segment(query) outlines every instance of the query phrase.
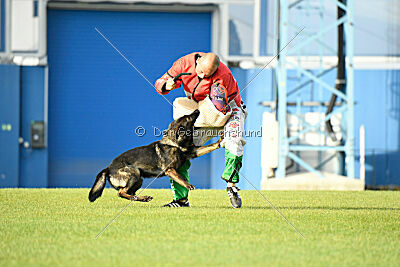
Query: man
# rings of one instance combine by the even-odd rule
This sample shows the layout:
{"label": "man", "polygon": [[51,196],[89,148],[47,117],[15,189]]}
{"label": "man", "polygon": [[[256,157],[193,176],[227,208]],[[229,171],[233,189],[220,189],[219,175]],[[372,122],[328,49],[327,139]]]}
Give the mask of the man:
{"label": "man", "polygon": [[[245,142],[243,138],[244,122],[247,113],[246,108],[241,99],[239,88],[237,83],[228,67],[221,62],[216,54],[210,53],[195,52],[179,58],[165,74],[155,82],[155,88],[158,93],[163,95],[167,94],[172,90],[178,88],[182,85],[187,97],[195,102],[202,101],[208,96],[219,111],[223,113],[232,112],[224,128],[224,140],[221,146],[225,148],[225,169],[221,178],[227,182],[227,192],[233,208],[240,208],[242,204],[241,198],[238,193],[239,189],[236,185],[239,181],[239,176],[238,172],[242,165],[243,149]],[[174,201],[163,206],[167,207],[189,207],[188,190],[175,182],[171,179],[171,186],[174,192]],[[189,173],[190,161],[188,161],[177,171],[183,178],[189,181]],[[191,74],[182,76],[175,82],[173,78],[181,73],[189,73]]]}

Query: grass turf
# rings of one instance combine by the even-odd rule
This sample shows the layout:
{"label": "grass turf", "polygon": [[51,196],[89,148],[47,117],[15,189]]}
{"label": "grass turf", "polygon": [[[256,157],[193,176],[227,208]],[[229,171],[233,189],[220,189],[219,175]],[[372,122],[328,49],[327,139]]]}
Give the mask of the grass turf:
{"label": "grass turf", "polygon": [[100,199],[91,204],[87,199],[89,189],[0,189],[0,265],[127,265],[316,265],[396,265],[400,263],[400,192],[262,192],[305,236],[304,240],[254,191],[241,191],[244,206],[237,210],[231,208],[225,191],[218,190],[199,190],[191,192],[190,199],[191,208],[171,209],[159,207],[171,200],[171,190],[145,190],[144,194],[153,196],[154,200],[149,203],[133,202],[95,241],[94,237],[130,202],[117,197],[115,189],[106,189]]}

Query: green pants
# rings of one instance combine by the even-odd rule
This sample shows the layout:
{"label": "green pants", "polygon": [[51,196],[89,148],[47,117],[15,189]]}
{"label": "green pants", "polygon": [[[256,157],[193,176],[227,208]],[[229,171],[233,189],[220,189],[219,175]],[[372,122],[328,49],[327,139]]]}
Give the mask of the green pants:
{"label": "green pants", "polygon": [[[242,166],[242,160],[243,156],[239,157],[231,153],[225,148],[225,168],[221,178],[227,182],[235,183],[239,182],[239,174],[238,172]],[[184,187],[176,182],[170,178],[171,186],[174,196],[174,200],[187,199],[189,190]],[[189,169],[191,165],[190,161],[188,160],[176,171],[189,183]]]}
{"label": "green pants", "polygon": [[243,156],[238,157],[230,152],[226,149],[225,150],[225,168],[221,178],[226,181],[229,182],[234,183],[238,183],[239,181],[239,171],[242,166],[242,160]]}
{"label": "green pants", "polygon": [[[174,196],[174,200],[187,199],[189,190],[184,187],[178,183],[171,179],[170,178],[171,187],[173,191]],[[189,181],[189,169],[191,165],[190,161],[188,159],[177,171],[188,183]]]}

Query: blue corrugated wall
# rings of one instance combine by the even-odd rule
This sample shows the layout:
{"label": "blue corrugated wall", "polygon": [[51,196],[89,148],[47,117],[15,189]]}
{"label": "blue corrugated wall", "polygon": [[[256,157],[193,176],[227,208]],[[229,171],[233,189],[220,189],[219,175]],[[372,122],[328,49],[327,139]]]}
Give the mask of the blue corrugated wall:
{"label": "blue corrugated wall", "polygon": [[[93,183],[96,173],[105,167],[119,154],[134,147],[148,144],[160,138],[152,133],[166,129],[172,118],[172,102],[175,97],[184,95],[182,90],[173,91],[164,98],[156,93],[153,87],[155,80],[166,72],[173,62],[181,56],[192,51],[209,51],[211,43],[211,13],[123,12],[53,10],[48,11],[49,104],[49,187],[87,187]],[[192,161],[191,174],[193,182],[200,188],[210,188],[209,168],[210,164],[210,155]],[[139,70],[146,78],[142,77],[95,29],[96,26]],[[156,180],[153,187],[169,187],[169,178]],[[147,131],[144,136],[140,137],[134,133],[137,127],[142,127]],[[146,178],[145,183],[151,180]]]}

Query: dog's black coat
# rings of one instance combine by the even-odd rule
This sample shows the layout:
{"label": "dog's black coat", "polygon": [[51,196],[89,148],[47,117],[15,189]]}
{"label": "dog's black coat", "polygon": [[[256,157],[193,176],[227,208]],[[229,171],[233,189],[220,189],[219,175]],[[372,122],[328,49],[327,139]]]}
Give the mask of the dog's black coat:
{"label": "dog's black coat", "polygon": [[176,171],[189,159],[203,155],[217,149],[222,139],[215,143],[204,147],[196,147],[193,143],[193,134],[194,124],[200,112],[196,109],[192,114],[184,116],[172,122],[169,126],[161,140],[152,143],[146,146],[138,147],[125,152],[113,160],[109,166],[98,174],[94,184],[89,194],[89,200],[92,202],[101,196],[107,180],[118,192],[118,196],[131,200],[148,202],[153,198],[149,196],[136,196],[136,191],[142,186],[143,178],[158,177],[166,175],[188,189],[193,191],[194,186],[185,181]]}

